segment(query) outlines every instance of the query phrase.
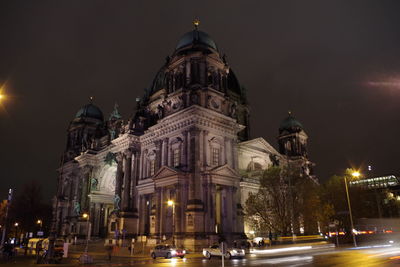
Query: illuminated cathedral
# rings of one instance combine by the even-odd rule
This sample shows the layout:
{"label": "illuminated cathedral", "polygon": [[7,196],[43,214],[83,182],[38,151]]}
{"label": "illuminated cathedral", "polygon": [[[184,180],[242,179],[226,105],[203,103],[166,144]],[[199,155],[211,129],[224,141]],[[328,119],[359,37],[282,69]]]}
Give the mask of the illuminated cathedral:
{"label": "illuminated cathedral", "polygon": [[86,220],[81,214],[89,214],[92,235],[116,242],[119,233],[136,238],[145,235],[148,246],[163,242],[173,242],[186,248],[197,249],[214,243],[223,236],[228,242],[245,239],[250,227],[244,224],[243,207],[249,192],[257,192],[258,180],[266,168],[290,160],[302,166],[306,175],[312,177],[312,165],[307,156],[307,136],[301,124],[291,114],[280,124],[278,140],[279,152],[262,138],[249,139],[249,111],[246,93],[224,55],[220,54],[217,45],[209,35],[199,30],[196,22],[194,29],[180,38],[173,53],[168,57],[142,98],[132,101],[136,108],[135,115],[124,120],[116,107],[106,119],[102,111],[92,103],[88,103],[77,112],[68,129],[67,143],[62,165],[59,169],[60,177],[58,188],[57,217],[57,232],[63,236],[85,236],[87,231]]}

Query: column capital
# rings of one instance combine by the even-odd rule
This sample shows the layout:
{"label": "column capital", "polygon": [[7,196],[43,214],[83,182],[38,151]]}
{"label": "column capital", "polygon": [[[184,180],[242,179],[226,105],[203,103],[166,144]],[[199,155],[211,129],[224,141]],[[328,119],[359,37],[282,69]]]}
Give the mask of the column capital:
{"label": "column capital", "polygon": [[129,148],[125,150],[124,153],[125,157],[130,158],[132,157],[133,151],[131,148]]}
{"label": "column capital", "polygon": [[199,135],[201,130],[199,130],[201,129],[195,126],[193,126],[189,128],[189,131],[191,135]]}

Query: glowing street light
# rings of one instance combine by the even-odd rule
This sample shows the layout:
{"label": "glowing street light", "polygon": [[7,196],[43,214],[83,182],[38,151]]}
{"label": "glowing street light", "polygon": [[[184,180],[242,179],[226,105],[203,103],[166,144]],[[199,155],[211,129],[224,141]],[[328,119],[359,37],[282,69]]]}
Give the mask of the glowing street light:
{"label": "glowing street light", "polygon": [[88,250],[89,234],[89,214],[87,213],[83,213],[82,217],[87,220],[86,226],[87,234],[86,239],[85,254],[87,254]]}
{"label": "glowing street light", "polygon": [[172,206],[172,245],[175,246],[175,202],[172,200],[168,200],[167,202],[168,206]]}
{"label": "glowing street light", "polygon": [[14,245],[18,244],[17,243],[18,233],[18,227],[19,223],[17,222],[14,223],[15,229],[15,238]]}
{"label": "glowing street light", "polygon": [[[356,229],[355,231],[354,226],[352,212],[351,205],[348,188],[347,180],[347,176],[345,173],[344,177],[346,193],[348,205],[349,211],[350,220],[351,226],[351,230],[353,238],[354,247],[357,247],[356,238],[355,233],[356,235]],[[352,171],[350,175],[354,178],[359,178],[361,175],[359,171]]]}
{"label": "glowing street light", "polygon": [[40,225],[40,232],[42,229],[42,220],[38,219],[36,223],[36,224]]}
{"label": "glowing street light", "polygon": [[4,100],[6,97],[5,92],[4,94],[5,89],[5,85],[0,85],[0,101]]}
{"label": "glowing street light", "polygon": [[90,224],[89,220],[90,218],[89,213],[86,213],[86,212],[82,214],[82,218],[86,220],[86,231],[87,229],[86,240],[85,250],[84,252],[81,256],[80,259],[81,263],[85,264],[88,263],[92,263],[92,259],[88,254],[88,248],[90,229]]}

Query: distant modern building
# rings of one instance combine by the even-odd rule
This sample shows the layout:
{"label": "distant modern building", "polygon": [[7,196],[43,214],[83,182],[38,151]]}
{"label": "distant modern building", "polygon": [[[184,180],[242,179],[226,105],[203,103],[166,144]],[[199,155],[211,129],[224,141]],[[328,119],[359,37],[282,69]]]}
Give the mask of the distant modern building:
{"label": "distant modern building", "polygon": [[63,163],[59,170],[60,174],[57,213],[59,235],[86,235],[86,220],[81,216],[83,212],[89,213],[92,235],[117,240],[123,233],[126,237],[147,236],[148,245],[165,241],[172,242],[173,235],[176,244],[195,249],[214,243],[223,235],[229,242],[245,238],[245,228],[248,232],[251,227],[245,227],[243,220],[243,206],[249,192],[257,192],[262,171],[271,166],[294,162],[302,167],[306,176],[312,177],[311,169],[313,165],[307,158],[307,136],[301,124],[290,114],[282,123],[279,129],[279,152],[262,138],[249,139],[249,109],[245,91],[224,56],[220,54],[216,44],[208,34],[197,29],[197,24],[194,29],[182,36],[171,56],[167,58],[142,98],[137,100],[135,116],[124,121],[116,105],[109,117],[105,119],[102,111],[92,103],[83,106],[70,123]]}
{"label": "distant modern building", "polygon": [[378,232],[392,231],[397,232],[399,231],[400,215],[400,177],[393,175],[387,175],[383,176],[369,177],[349,182],[350,187],[356,187],[366,191],[370,197],[369,204],[367,200],[364,204],[368,205],[375,214],[375,216],[357,219],[356,225],[359,229],[366,230],[371,230]]}
{"label": "distant modern building", "polygon": [[400,178],[395,176],[396,175],[389,175],[385,176],[377,177],[372,177],[353,181],[349,181],[351,186],[356,186],[368,189],[399,189],[400,185]]}

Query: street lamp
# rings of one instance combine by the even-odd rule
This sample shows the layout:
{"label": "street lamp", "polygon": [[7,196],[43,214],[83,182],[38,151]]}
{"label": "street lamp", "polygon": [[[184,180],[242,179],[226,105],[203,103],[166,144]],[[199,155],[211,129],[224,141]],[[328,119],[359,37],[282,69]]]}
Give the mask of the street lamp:
{"label": "street lamp", "polygon": [[175,234],[175,202],[172,200],[168,200],[167,204],[169,205],[167,206],[172,206],[172,245],[175,246],[175,236],[174,238]]}
{"label": "street lamp", "polygon": [[36,223],[40,225],[40,232],[42,229],[42,220],[39,219],[39,221],[38,219]]}
{"label": "street lamp", "polygon": [[[346,193],[348,205],[350,220],[351,226],[351,230],[353,238],[354,247],[357,247],[355,232],[353,220],[351,205],[349,194],[348,186],[347,181],[347,175],[346,173],[344,177]],[[353,178],[357,178],[361,176],[360,172],[356,171],[352,171],[351,174],[351,175]]]}
{"label": "street lamp", "polygon": [[87,220],[86,224],[86,228],[87,232],[86,239],[85,254],[87,254],[88,250],[89,234],[89,214],[87,213],[83,213],[82,217]]}
{"label": "street lamp", "polygon": [[17,241],[18,234],[17,230],[18,232],[18,225],[20,225],[16,222],[14,223],[15,229],[15,240],[14,245],[16,245]]}
{"label": "street lamp", "polygon": [[86,228],[87,232],[86,239],[85,251],[84,254],[82,254],[80,258],[80,262],[84,264],[88,263],[92,263],[93,259],[88,255],[88,248],[89,238],[90,228],[89,230],[90,225],[89,221],[90,217],[88,212],[87,214],[86,212],[82,214],[82,218],[86,220]]}

